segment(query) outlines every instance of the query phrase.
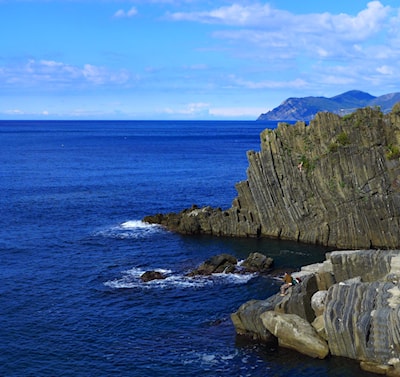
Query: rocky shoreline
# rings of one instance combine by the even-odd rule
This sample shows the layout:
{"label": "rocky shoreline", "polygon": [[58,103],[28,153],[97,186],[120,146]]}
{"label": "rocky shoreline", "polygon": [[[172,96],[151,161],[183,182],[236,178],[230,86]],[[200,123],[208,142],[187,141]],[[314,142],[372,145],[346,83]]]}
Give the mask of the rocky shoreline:
{"label": "rocky shoreline", "polygon": [[361,368],[367,371],[390,376],[400,376],[400,250],[352,250],[327,253],[325,262],[303,267],[300,272],[292,275],[302,278],[300,284],[291,287],[286,296],[275,295],[265,300],[252,300],[242,305],[231,317],[238,334],[266,342],[278,340],[280,346],[290,348],[309,356],[323,359],[329,355],[345,357],[360,361]]}
{"label": "rocky shoreline", "polygon": [[236,185],[238,195],[229,209],[193,206],[178,213],[160,214],[144,217],[145,222],[160,224],[170,230],[185,234],[202,234],[237,237],[266,237],[291,240],[350,250],[329,252],[322,263],[304,267],[293,276],[301,278],[301,283],[291,287],[285,296],[275,295],[265,300],[252,300],[243,304],[231,317],[237,333],[264,342],[277,341],[280,346],[293,349],[311,357],[323,359],[330,355],[345,357],[360,361],[361,369],[389,376],[400,376],[400,122],[400,102],[393,107],[391,113],[385,115],[379,109],[365,108],[345,117],[321,112],[308,125],[299,121],[293,126],[281,122],[275,130],[266,130],[261,133],[261,152],[247,152],[249,163],[246,180]]}

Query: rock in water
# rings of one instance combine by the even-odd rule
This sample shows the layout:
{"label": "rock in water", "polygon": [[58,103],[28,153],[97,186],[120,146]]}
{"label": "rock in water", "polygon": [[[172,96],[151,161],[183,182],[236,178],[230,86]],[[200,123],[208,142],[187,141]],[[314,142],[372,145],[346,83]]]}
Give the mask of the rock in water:
{"label": "rock in water", "polygon": [[264,255],[264,254],[257,252],[252,252],[241,265],[246,271],[251,272],[260,272],[260,273],[269,271],[270,270],[273,264],[273,259]]}
{"label": "rock in water", "polygon": [[235,271],[237,264],[237,260],[234,256],[227,254],[221,254],[212,257],[204,262],[200,266],[189,273],[188,276],[205,275],[210,275],[214,273],[231,273]]}
{"label": "rock in water", "polygon": [[144,282],[148,282],[154,280],[158,280],[167,278],[160,272],[156,271],[147,271],[141,275],[141,280]]}

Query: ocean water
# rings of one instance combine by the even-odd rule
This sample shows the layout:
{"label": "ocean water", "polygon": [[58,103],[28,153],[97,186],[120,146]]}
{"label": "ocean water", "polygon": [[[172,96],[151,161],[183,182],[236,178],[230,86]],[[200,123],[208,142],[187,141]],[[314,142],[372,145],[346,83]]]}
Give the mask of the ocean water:
{"label": "ocean water", "polygon": [[[276,269],[293,268],[323,260],[326,249],[283,241],[181,236],[141,222],[145,215],[161,212],[179,211],[194,204],[228,208],[236,194],[233,184],[246,178],[246,150],[259,150],[259,133],[270,124],[254,122],[171,122],[150,121],[114,122],[76,121],[54,122],[16,122],[0,121],[0,319],[0,376],[347,376],[369,376],[360,370],[356,362],[341,358],[314,360],[291,351],[256,343],[236,336],[229,315],[249,299],[264,299],[277,292],[280,284],[271,276],[241,276],[220,274],[211,277],[189,278],[184,275],[208,257],[224,252],[243,260],[250,252],[259,251],[274,258]],[[146,270],[159,270],[166,274],[166,280],[142,283],[139,276]]]}

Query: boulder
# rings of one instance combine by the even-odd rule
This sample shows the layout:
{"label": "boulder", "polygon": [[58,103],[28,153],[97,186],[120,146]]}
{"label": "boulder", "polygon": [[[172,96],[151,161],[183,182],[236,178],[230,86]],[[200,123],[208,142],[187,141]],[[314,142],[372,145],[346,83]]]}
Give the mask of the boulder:
{"label": "boulder", "polygon": [[147,271],[140,276],[142,277],[140,277],[143,282],[148,282],[154,280],[158,280],[167,278],[160,272],[156,271]]}
{"label": "boulder", "polygon": [[242,269],[243,267],[246,272],[257,272],[264,273],[270,270],[273,264],[273,259],[262,254],[258,252],[252,252],[241,265]]}
{"label": "boulder", "polygon": [[272,334],[278,338],[279,345],[283,347],[292,349],[314,358],[324,359],[329,353],[328,344],[317,333],[310,323],[298,316],[293,314],[288,314],[278,313],[274,311],[268,311],[261,314],[261,319],[263,324]]}
{"label": "boulder", "polygon": [[243,304],[236,312],[231,314],[231,319],[235,327],[236,333],[239,335],[244,335],[255,340],[259,340],[265,342],[270,342],[275,341],[275,337],[265,327],[261,319],[261,314],[267,311],[273,310],[275,303],[273,302],[275,297],[269,300],[251,300]]}
{"label": "boulder", "polygon": [[325,309],[325,304],[328,291],[324,290],[322,291],[318,291],[312,296],[311,301],[311,306],[314,311],[314,312],[317,317],[323,314],[323,313]]}
{"label": "boulder", "polygon": [[210,275],[214,273],[231,273],[235,271],[237,267],[237,260],[234,256],[227,254],[221,254],[212,257],[201,264],[200,266],[189,273],[188,276],[205,275]]}

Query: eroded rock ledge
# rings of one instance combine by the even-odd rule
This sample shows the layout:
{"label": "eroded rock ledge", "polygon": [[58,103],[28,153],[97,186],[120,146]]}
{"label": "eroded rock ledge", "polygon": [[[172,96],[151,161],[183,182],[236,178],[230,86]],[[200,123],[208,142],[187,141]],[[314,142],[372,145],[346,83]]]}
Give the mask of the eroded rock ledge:
{"label": "eroded rock ledge", "polygon": [[223,210],[209,207],[199,208],[194,206],[179,213],[161,214],[146,217],[143,221],[161,224],[171,230],[186,234],[208,234],[220,236],[247,237],[269,237],[294,240],[344,249],[400,248],[400,103],[393,107],[392,112],[385,116],[379,109],[366,108],[344,117],[328,113],[319,113],[308,127],[303,121],[292,126],[281,122],[275,130],[265,129],[261,134],[261,152],[247,151],[249,163],[246,180],[235,184],[239,195],[233,201],[231,209]]}
{"label": "eroded rock ledge", "polygon": [[275,295],[265,300],[252,300],[242,305],[231,317],[238,334],[245,335],[263,341],[269,341],[277,338],[281,346],[294,349],[312,357],[325,358],[328,354],[359,360],[362,368],[369,371],[390,376],[400,376],[400,250],[381,251],[377,250],[358,250],[356,251],[336,251],[327,254],[325,262],[301,268],[296,277],[301,277],[301,283],[290,288],[286,296]]}

